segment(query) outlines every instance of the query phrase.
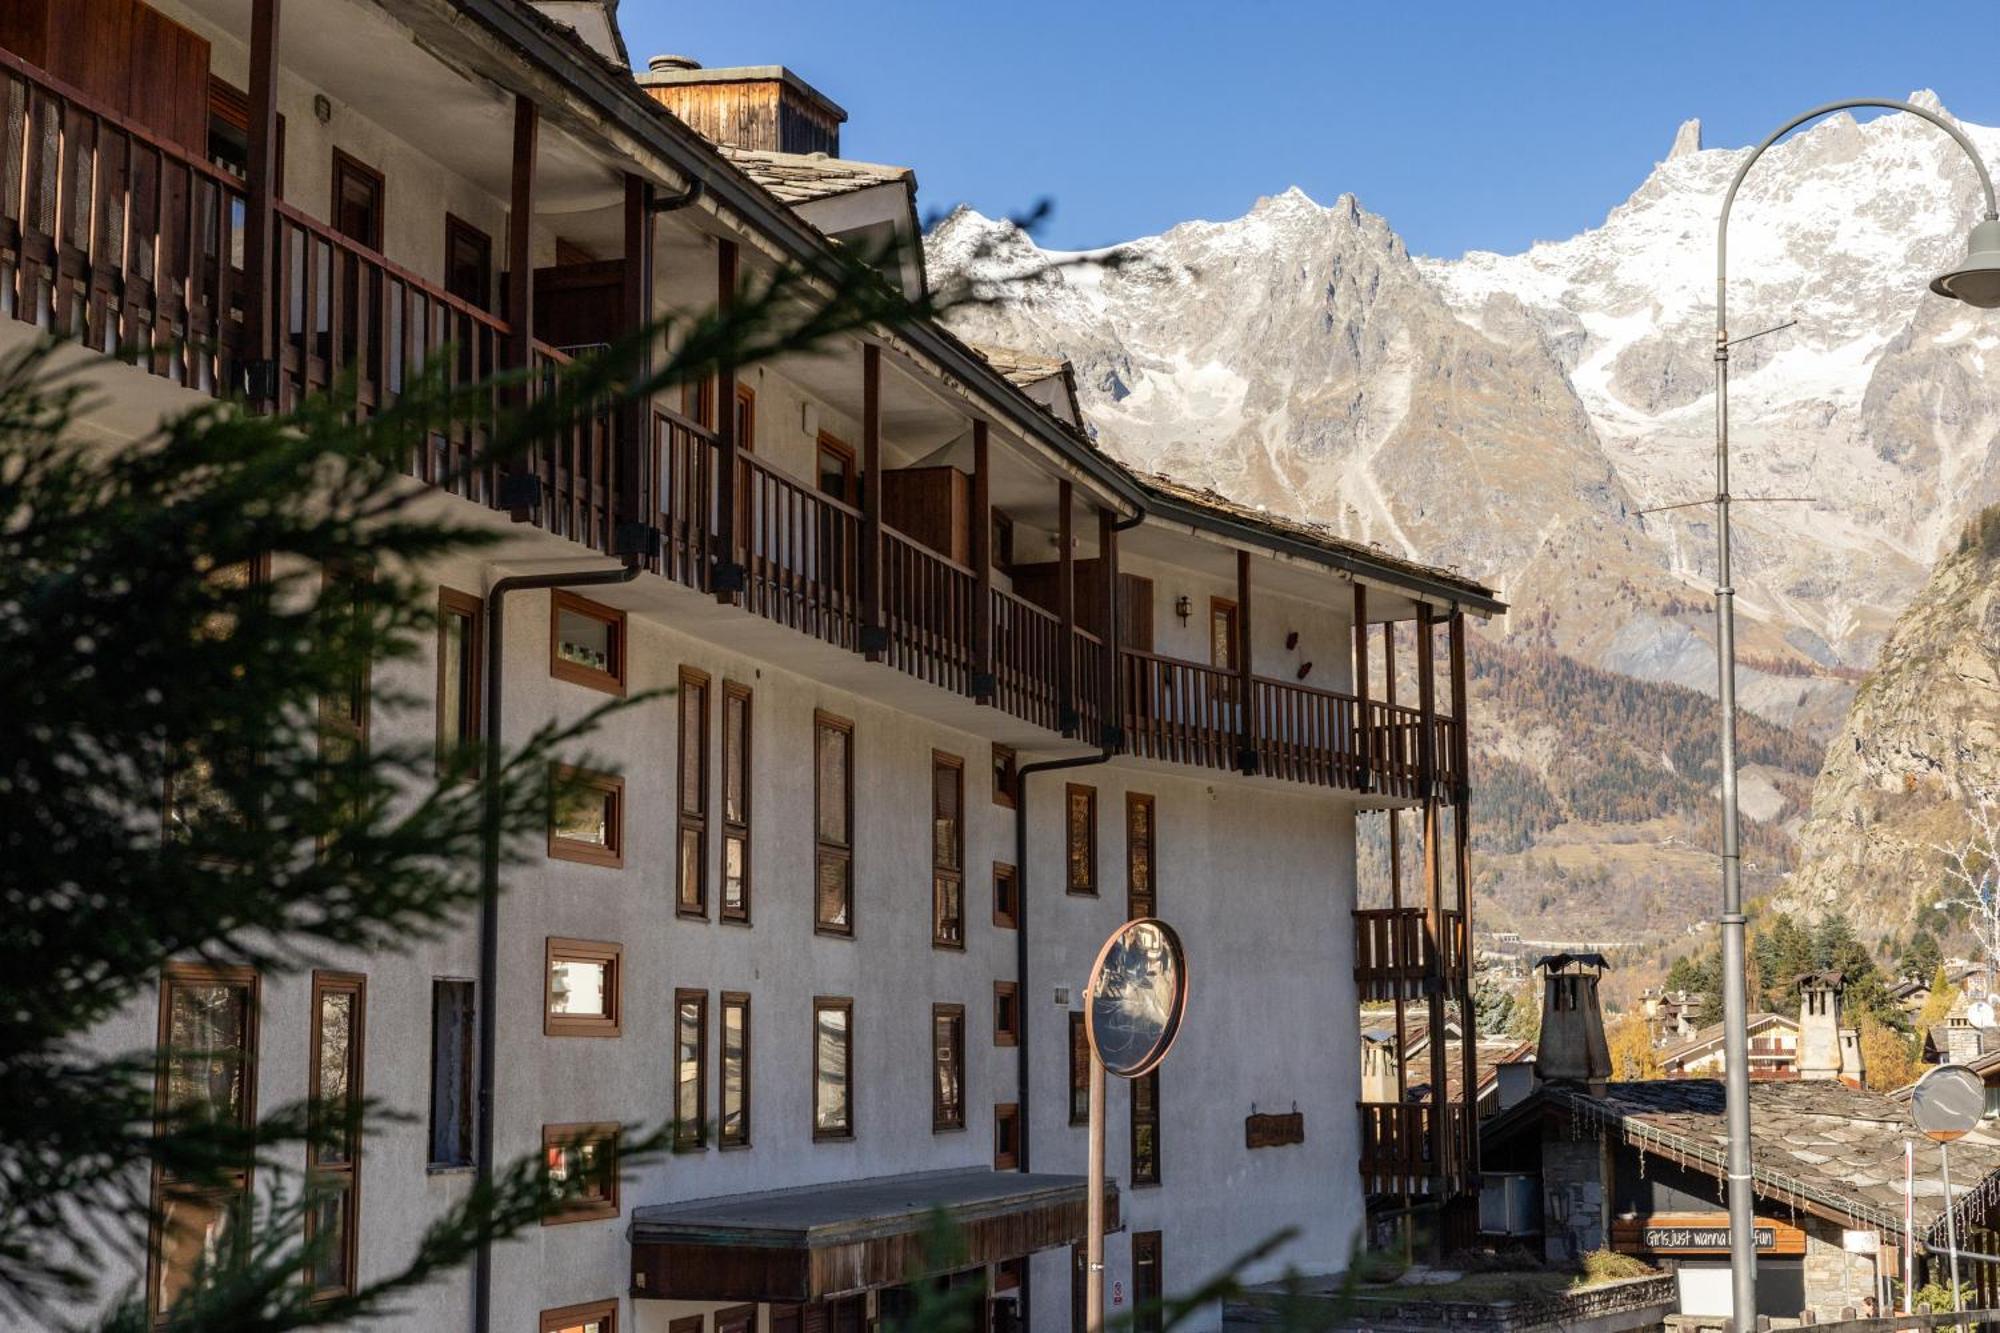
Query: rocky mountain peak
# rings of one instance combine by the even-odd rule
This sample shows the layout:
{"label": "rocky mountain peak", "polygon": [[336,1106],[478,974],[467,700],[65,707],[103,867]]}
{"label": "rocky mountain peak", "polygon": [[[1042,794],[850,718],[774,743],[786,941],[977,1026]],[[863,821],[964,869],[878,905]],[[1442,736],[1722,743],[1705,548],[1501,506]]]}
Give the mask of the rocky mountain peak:
{"label": "rocky mountain peak", "polygon": [[1692,118],[1682,122],[1676,132],[1666,160],[1671,161],[1700,152],[1703,148],[1701,122],[1699,118]]}

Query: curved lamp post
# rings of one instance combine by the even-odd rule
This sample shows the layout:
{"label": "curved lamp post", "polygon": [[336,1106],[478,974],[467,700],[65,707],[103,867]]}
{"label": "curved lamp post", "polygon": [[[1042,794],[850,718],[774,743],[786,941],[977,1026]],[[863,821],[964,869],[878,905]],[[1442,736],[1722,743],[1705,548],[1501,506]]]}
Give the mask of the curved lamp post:
{"label": "curved lamp post", "polygon": [[1751,1160],[1745,982],[1745,923],[1741,895],[1736,741],[1735,661],[1728,454],[1727,379],[1730,341],[1726,327],[1726,242],[1731,207],[1745,175],[1771,145],[1802,125],[1834,112],[1856,108],[1879,108],[1913,114],[1948,134],[1971,159],[1984,193],[1985,216],[1971,228],[1965,260],[1930,283],[1931,291],[1983,309],[2000,308],[2000,217],[1990,176],[1969,139],[1954,125],[1930,110],[1900,100],[1854,99],[1825,104],[1790,120],[1764,139],[1737,170],[1724,197],[1717,234],[1716,319],[1716,498],[1718,541],[1717,607],[1721,751],[1723,906],[1721,917],[1726,1078],[1727,1180],[1734,1328],[1753,1329],[1756,1315],[1754,1209]]}

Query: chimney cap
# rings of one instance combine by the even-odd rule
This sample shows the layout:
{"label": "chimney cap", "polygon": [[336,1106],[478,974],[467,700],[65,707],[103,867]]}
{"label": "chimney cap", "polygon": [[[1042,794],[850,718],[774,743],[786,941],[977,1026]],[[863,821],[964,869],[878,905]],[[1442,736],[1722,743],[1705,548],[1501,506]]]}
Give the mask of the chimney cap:
{"label": "chimney cap", "polygon": [[1610,965],[1601,953],[1570,953],[1566,952],[1543,956],[1536,961],[1535,967],[1554,973],[1564,971],[1574,966],[1591,966],[1600,972],[1610,969]]}
{"label": "chimney cap", "polygon": [[655,71],[688,70],[698,70],[702,67],[699,61],[689,56],[668,53],[654,55],[648,59],[648,69]]}
{"label": "chimney cap", "polygon": [[1801,973],[1795,980],[1795,984],[1803,989],[1812,988],[1843,989],[1845,980],[1844,973],[1837,969]]}

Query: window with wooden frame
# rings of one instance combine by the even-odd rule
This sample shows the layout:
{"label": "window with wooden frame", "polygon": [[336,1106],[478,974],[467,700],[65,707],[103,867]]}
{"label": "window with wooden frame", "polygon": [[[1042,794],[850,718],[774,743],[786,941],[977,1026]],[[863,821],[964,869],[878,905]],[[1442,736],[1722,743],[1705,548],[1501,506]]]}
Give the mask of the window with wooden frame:
{"label": "window with wooden frame", "polygon": [[750,828],[752,801],[752,690],[741,683],[724,681],[722,699],[722,888],[719,916],[722,921],[748,923],[751,918],[751,861]]}
{"label": "window with wooden frame", "polygon": [[574,1305],[543,1311],[540,1316],[539,1333],[617,1333],[618,1302],[614,1299]]}
{"label": "window with wooden frame", "polygon": [[552,1196],[563,1200],[555,1211],[543,1217],[542,1225],[546,1226],[616,1217],[620,1213],[617,1150],[618,1125],[601,1123],[544,1124],[542,1137],[543,1151]]}
{"label": "window with wooden frame", "polygon": [[933,1004],[931,1012],[932,1080],[933,1131],[962,1130],[965,1126],[964,1085],[964,1006],[957,1004]]}
{"label": "window with wooden frame", "polygon": [[1233,600],[1211,596],[1209,614],[1209,631],[1211,666],[1229,675],[1220,683],[1220,697],[1224,703],[1236,703],[1236,674],[1241,649],[1238,605]]}
{"label": "window with wooden frame", "polygon": [[704,429],[713,430],[717,424],[714,409],[716,384],[714,378],[705,378],[697,382],[684,383],[682,387],[682,414]]}
{"label": "window with wooden frame", "polygon": [[707,1146],[706,1094],[708,993],[702,990],[676,989],[675,994],[675,1117],[674,1146],[677,1151],[697,1150]]}
{"label": "window with wooden frame", "polygon": [[853,723],[822,711],[815,713],[815,930],[821,933],[848,936],[853,935]]}
{"label": "window with wooden frame", "polygon": [[473,1076],[475,1056],[476,994],[474,981],[442,978],[434,980],[432,1002],[429,1166],[433,1169],[463,1168],[473,1165]]}
{"label": "window with wooden frame", "polygon": [[758,1308],[754,1303],[718,1309],[714,1314],[715,1333],[757,1333]]}
{"label": "window with wooden frame", "polygon": [[363,1085],[366,982],[360,974],[314,971],[311,994],[311,1048],[308,1070],[308,1095],[313,1123],[307,1142],[307,1189],[312,1196],[306,1213],[307,1281],[317,1299],[349,1294],[355,1288],[358,1253],[358,1160],[361,1149],[359,1106],[365,1094]]}
{"label": "window with wooden frame", "polygon": [[1026,1268],[1026,1260],[1022,1258],[999,1261],[992,1268],[991,1289],[994,1294],[1018,1290],[1021,1285]]}
{"label": "window with wooden frame", "polygon": [[1018,929],[1019,919],[1019,899],[1018,876],[1016,867],[1010,863],[995,862],[993,866],[994,899],[993,904],[993,925],[1003,929]]}
{"label": "window with wooden frame", "polygon": [[1097,792],[1095,787],[1073,783],[1066,786],[1066,892],[1072,895],[1096,896],[1098,889],[1097,858]]}
{"label": "window with wooden frame", "polygon": [[1087,1125],[1089,1114],[1089,1083],[1091,1055],[1084,1014],[1078,1010],[1068,1013],[1069,1059],[1069,1090],[1068,1123],[1073,1126]]}
{"label": "window with wooden frame", "polygon": [[814,1006],[813,1065],[813,1136],[815,1140],[851,1139],[854,1133],[852,1067],[852,1025],[853,1003],[850,997],[815,997]]}
{"label": "window with wooden frame", "polygon": [[332,156],[332,223],[335,231],[378,253],[383,250],[386,213],[386,189],[383,174],[336,147]]}
{"label": "window with wooden frame", "polygon": [[997,1104],[994,1109],[994,1147],[993,1170],[1005,1171],[1018,1169],[1020,1134],[1019,1106],[1015,1103]]}
{"label": "window with wooden frame", "polygon": [[627,628],[625,612],[560,589],[551,592],[550,675],[555,678],[621,696],[626,692],[627,668]]}
{"label": "window with wooden frame", "polygon": [[1131,1183],[1135,1186],[1157,1185],[1161,1182],[1159,1072],[1157,1068],[1129,1081]]}
{"label": "window with wooden frame", "polygon": [[707,782],[710,755],[709,704],[710,677],[693,667],[683,666],[679,670],[676,891],[676,911],[683,917],[707,918],[708,793]]}
{"label": "window with wooden frame", "polygon": [[[161,1121],[190,1119],[230,1124],[246,1129],[254,1124],[260,978],[248,967],[176,963],[166,966],[161,985],[155,1103]],[[149,1315],[160,1321],[188,1287],[198,1265],[240,1242],[250,1195],[250,1172],[247,1165],[219,1180],[183,1182],[156,1165],[152,1181],[152,1226],[147,1287]]]}
{"label": "window with wooden frame", "polygon": [[1131,792],[1126,795],[1126,829],[1128,884],[1127,920],[1156,916],[1157,904],[1155,886],[1156,801],[1153,795]]}
{"label": "window with wooden frame", "polygon": [[1016,786],[1018,762],[1016,751],[1010,747],[995,744],[992,748],[992,787],[991,796],[993,804],[1010,809],[1016,806],[1015,790]]}
{"label": "window with wooden frame", "polygon": [[1015,562],[1014,522],[1011,516],[995,508],[992,512],[991,552],[993,565],[997,570],[1010,576],[1014,574]]}
{"label": "window with wooden frame", "polygon": [[1070,1283],[1071,1333],[1088,1333],[1087,1315],[1089,1270],[1086,1244],[1077,1242],[1071,1246],[1071,1279]]}
{"label": "window with wooden frame", "polygon": [[439,591],[436,648],[436,732],[437,766],[440,772],[448,770],[461,752],[481,741],[483,690],[483,599],[442,586]]}
{"label": "window with wooden frame", "polygon": [[964,760],[941,751],[933,751],[932,770],[933,947],[964,949],[965,940],[963,853],[964,832],[963,828]]}
{"label": "window with wooden frame", "polygon": [[[735,440],[740,452],[752,454],[756,453],[756,394],[751,385],[739,379],[735,387],[735,414],[734,418]],[[739,541],[747,542],[751,526],[753,488],[747,484],[738,487],[736,502],[735,523]]]}
{"label": "window with wooden frame", "polygon": [[445,244],[444,287],[449,294],[483,311],[492,310],[492,240],[487,232],[448,212],[445,219]]}
{"label": "window with wooden frame", "polygon": [[720,1096],[717,1141],[724,1148],[749,1146],[751,1139],[751,998],[748,993],[724,991],[720,997],[719,1033],[720,1041]]}
{"label": "window with wooden frame", "polygon": [[330,568],[322,571],[320,597],[324,648],[346,659],[346,669],[338,688],[322,697],[319,706],[319,747],[321,760],[331,781],[339,771],[357,764],[367,749],[370,714],[371,676],[368,648],[373,615],[368,571]]}
{"label": "window with wooden frame", "polygon": [[1165,1293],[1162,1260],[1162,1233],[1158,1231],[1133,1232],[1131,1241],[1132,1257],[1133,1333],[1162,1333],[1164,1322],[1163,1304]]}
{"label": "window with wooden frame", "polygon": [[695,1314],[678,1317],[669,1321],[667,1327],[667,1333],[706,1333],[706,1314]]}
{"label": "window with wooden frame", "polygon": [[[165,768],[163,800],[163,837],[171,842],[193,842],[205,822],[216,821],[211,827],[244,828],[253,812],[240,808],[231,795],[231,789],[242,790],[253,770],[256,757],[241,747],[217,746],[204,740],[187,739],[170,747]],[[203,638],[220,642],[233,637],[241,621],[239,608],[268,593],[269,559],[261,558],[205,567],[200,576],[204,594],[214,599],[215,607],[202,618],[199,632]]]}
{"label": "window with wooden frame", "polygon": [[1020,1009],[1017,983],[1010,981],[994,981],[994,1042],[997,1046],[1010,1047],[1018,1044],[1020,1025]]}
{"label": "window with wooden frame", "polygon": [[548,936],[545,948],[545,1036],[618,1037],[622,1029],[622,947],[616,943]]}
{"label": "window with wooden frame", "polygon": [[816,441],[816,484],[821,493],[849,505],[858,505],[860,501],[856,456],[852,448],[832,434],[821,430]]}
{"label": "window with wooden frame", "polygon": [[622,777],[600,774],[557,764],[550,767],[552,795],[547,854],[551,858],[613,868],[622,867],[624,783]]}

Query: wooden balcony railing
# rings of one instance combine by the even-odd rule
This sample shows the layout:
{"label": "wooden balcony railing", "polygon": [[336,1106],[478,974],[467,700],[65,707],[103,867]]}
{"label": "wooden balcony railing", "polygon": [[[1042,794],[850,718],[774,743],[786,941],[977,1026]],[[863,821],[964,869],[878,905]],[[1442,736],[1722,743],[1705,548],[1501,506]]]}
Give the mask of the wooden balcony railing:
{"label": "wooden balcony railing", "polygon": [[702,592],[711,591],[710,576],[716,528],[717,478],[717,446],[713,433],[680,415],[656,406],[654,419],[655,475],[658,480],[658,519],[662,532],[661,572],[665,577]]}
{"label": "wooden balcony railing", "polygon": [[1103,711],[1101,697],[1103,693],[1103,669],[1105,649],[1102,639],[1090,631],[1078,626],[1073,628],[1071,649],[1072,657],[1072,676],[1075,699],[1077,737],[1087,743],[1098,744],[1102,735]]}
{"label": "wooden balcony railing", "polygon": [[202,392],[220,392],[239,349],[245,189],[238,179],[127,120],[10,53],[0,50],[0,181],[0,313],[147,369],[152,374]]}
{"label": "wooden balcony railing", "polygon": [[843,648],[857,647],[862,517],[859,510],[839,501],[747,454],[738,456],[742,472],[739,489],[744,512],[737,528],[745,550],[744,606],[753,613]]}
{"label": "wooden balcony railing", "polygon": [[1167,762],[1226,769],[1237,767],[1240,726],[1240,681],[1233,672],[1164,656],[1127,649],[1121,652],[1126,745],[1130,753]]}
{"label": "wooden balcony railing", "polygon": [[[1364,1190],[1369,1193],[1455,1193],[1465,1185],[1473,1161],[1468,1108],[1460,1103],[1363,1102],[1358,1104],[1360,1119],[1360,1169]],[[1442,1144],[1433,1141],[1434,1116],[1443,1117]]]}
{"label": "wooden balcony railing", "polygon": [[1363,758],[1357,744],[1358,701],[1352,696],[1261,678],[1252,678],[1252,736],[1260,774],[1323,786],[1358,789],[1364,785]]}
{"label": "wooden balcony railing", "polygon": [[882,533],[882,605],[889,641],[887,660],[902,671],[956,693],[964,693],[969,686],[972,668],[971,652],[976,576],[972,570],[885,526]]}
{"label": "wooden balcony railing", "polygon": [[1061,702],[1059,692],[1060,621],[1055,615],[998,587],[993,590],[994,651],[996,686],[995,704],[1005,712],[1051,732],[1061,730]]}
{"label": "wooden balcony railing", "polygon": [[1360,1000],[1377,1002],[1419,996],[1429,978],[1454,981],[1463,976],[1469,954],[1463,912],[1449,909],[1440,913],[1439,938],[1434,948],[1424,907],[1406,907],[1398,909],[1365,909],[1354,911],[1355,974]]}

